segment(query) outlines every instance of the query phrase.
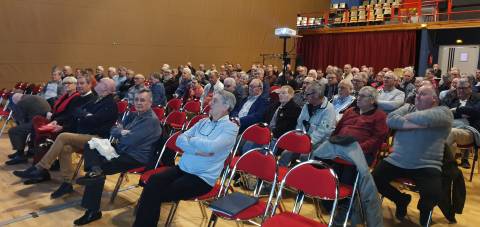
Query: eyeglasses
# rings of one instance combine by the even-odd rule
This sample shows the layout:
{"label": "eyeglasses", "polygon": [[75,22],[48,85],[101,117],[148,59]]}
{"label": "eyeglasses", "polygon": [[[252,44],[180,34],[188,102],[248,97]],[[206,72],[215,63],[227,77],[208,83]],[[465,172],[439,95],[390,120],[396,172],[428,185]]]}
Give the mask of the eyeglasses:
{"label": "eyeglasses", "polygon": [[66,85],[75,84],[73,82],[63,82],[62,84]]}
{"label": "eyeglasses", "polygon": [[[205,123],[202,125],[198,131],[199,131],[200,135],[204,136],[208,136],[207,137],[214,131],[216,127],[218,122],[215,122],[213,127],[210,130],[206,129],[208,130],[203,129],[206,127],[202,127],[206,124]],[[209,121],[205,121],[203,122],[207,122]]]}
{"label": "eyeglasses", "polygon": [[140,80],[145,78],[135,77],[134,80]]}
{"label": "eyeglasses", "polygon": [[305,97],[311,96],[311,95],[315,94],[315,92],[311,92],[309,93],[305,93]]}

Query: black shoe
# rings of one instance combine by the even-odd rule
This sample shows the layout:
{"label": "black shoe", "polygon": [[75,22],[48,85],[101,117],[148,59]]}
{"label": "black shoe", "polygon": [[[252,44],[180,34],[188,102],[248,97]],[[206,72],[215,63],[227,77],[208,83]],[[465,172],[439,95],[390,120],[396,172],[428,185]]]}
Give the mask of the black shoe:
{"label": "black shoe", "polygon": [[17,151],[17,152],[10,154],[7,156],[9,159],[13,159],[14,158],[20,154],[21,153]]}
{"label": "black shoe", "polygon": [[445,218],[448,220],[449,224],[456,224],[457,222],[456,217],[455,219],[455,214],[454,214],[451,216]]}
{"label": "black shoe", "polygon": [[18,177],[23,178],[28,178],[28,177],[32,171],[36,170],[36,167],[34,166],[32,166],[30,167],[25,170],[21,171],[17,170],[18,171],[13,171],[13,174]]}
{"label": "black shoe", "polygon": [[73,192],[73,188],[71,183],[63,182],[58,189],[51,194],[51,199],[55,199],[63,196],[64,195],[68,194]]}
{"label": "black shoe", "polygon": [[411,199],[411,195],[407,194],[402,194],[405,196],[397,203],[396,204],[396,208],[395,215],[398,220],[403,220],[407,213],[407,209],[409,202],[410,204]]}
{"label": "black shoe", "polygon": [[25,156],[21,155],[22,156],[16,156],[13,158],[5,162],[6,165],[14,165],[18,164],[27,163],[28,161],[28,160]]}
{"label": "black shoe", "polygon": [[101,218],[102,217],[102,213],[99,211],[94,211],[86,210],[85,214],[81,217],[80,218],[75,220],[74,223],[76,225],[84,225],[97,220]]}
{"label": "black shoe", "polygon": [[60,169],[60,165],[59,160],[56,160],[51,166],[49,170],[52,171],[59,171]]}
{"label": "black shoe", "polygon": [[82,185],[88,185],[93,184],[106,179],[106,176],[101,173],[93,172],[87,172],[85,176],[83,177],[78,178],[76,181],[77,184]]}
{"label": "black shoe", "polygon": [[430,211],[420,211],[420,225],[423,226],[427,226],[428,220],[429,222],[430,215]]}
{"label": "black shoe", "polygon": [[27,180],[23,183],[27,185],[31,184],[34,184],[50,180],[51,179],[50,175],[48,171],[44,169],[34,168],[36,169],[32,171],[26,176]]}
{"label": "black shoe", "polygon": [[468,160],[462,160],[460,165],[461,165],[462,168],[469,169],[471,168],[470,164]]}

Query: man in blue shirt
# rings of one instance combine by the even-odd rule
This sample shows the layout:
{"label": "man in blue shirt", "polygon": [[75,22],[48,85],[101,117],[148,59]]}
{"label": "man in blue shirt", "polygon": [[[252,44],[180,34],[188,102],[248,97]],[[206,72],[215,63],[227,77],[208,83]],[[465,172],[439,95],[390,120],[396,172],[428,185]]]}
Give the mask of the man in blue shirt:
{"label": "man in blue shirt", "polygon": [[137,227],[152,226],[156,226],[160,216],[160,207],[162,203],[167,202],[193,198],[207,193],[212,189],[224,166],[224,163],[234,145],[238,131],[238,126],[229,120],[229,113],[235,106],[235,96],[229,92],[224,90],[220,90],[215,94],[211,103],[210,118],[203,119],[177,138],[176,145],[184,152],[179,164],[151,177],[144,189],[140,198],[135,223],[132,225]]}

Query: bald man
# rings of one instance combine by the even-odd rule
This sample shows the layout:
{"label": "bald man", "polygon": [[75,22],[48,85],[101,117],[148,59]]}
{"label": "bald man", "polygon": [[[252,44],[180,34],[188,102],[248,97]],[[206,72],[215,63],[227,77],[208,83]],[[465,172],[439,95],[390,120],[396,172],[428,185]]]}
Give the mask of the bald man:
{"label": "bald man", "polygon": [[391,181],[400,178],[408,178],[414,180],[420,193],[420,198],[417,207],[420,211],[420,223],[423,227],[427,224],[430,211],[440,202],[442,181],[442,163],[444,147],[448,136],[451,130],[453,119],[453,115],[449,108],[444,106],[439,106],[439,101],[435,89],[430,85],[424,85],[418,89],[415,100],[415,105],[410,104],[406,104],[389,114],[387,120],[388,127],[396,131],[394,138],[395,143],[393,148],[395,151],[382,161],[375,169],[372,174],[378,189],[381,194],[395,203],[396,207],[395,215],[399,220],[403,220],[407,212],[407,207],[411,200],[411,196],[401,192],[390,184]]}
{"label": "bald man", "polygon": [[7,157],[12,158],[5,163],[8,165],[23,163],[27,163],[27,159],[24,150],[26,145],[25,141],[29,133],[33,131],[32,118],[37,115],[45,116],[47,112],[51,110],[49,103],[43,98],[39,96],[33,95],[24,95],[19,93],[13,94],[12,100],[15,105],[15,109],[13,113],[13,116],[17,123],[15,127],[10,128],[8,132],[10,141],[12,145],[13,150],[17,151]]}

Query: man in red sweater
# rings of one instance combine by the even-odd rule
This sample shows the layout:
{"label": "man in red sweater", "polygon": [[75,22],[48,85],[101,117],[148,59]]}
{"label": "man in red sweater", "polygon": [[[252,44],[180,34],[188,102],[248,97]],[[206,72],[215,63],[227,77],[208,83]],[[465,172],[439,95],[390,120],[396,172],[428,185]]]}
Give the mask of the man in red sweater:
{"label": "man in red sweater", "polygon": [[376,99],[378,95],[378,92],[374,87],[367,86],[360,89],[357,99],[357,106],[347,109],[341,119],[337,124],[335,131],[332,134],[332,136],[351,136],[359,143],[365,155],[368,165],[371,165],[375,158],[377,152],[385,140],[388,133],[388,128],[386,124],[386,113],[379,109],[376,104]]}

